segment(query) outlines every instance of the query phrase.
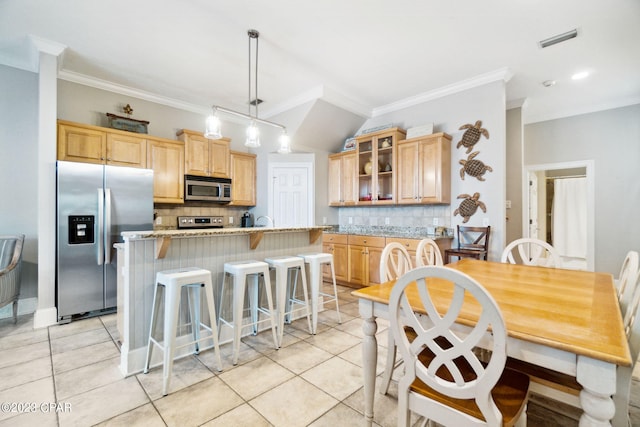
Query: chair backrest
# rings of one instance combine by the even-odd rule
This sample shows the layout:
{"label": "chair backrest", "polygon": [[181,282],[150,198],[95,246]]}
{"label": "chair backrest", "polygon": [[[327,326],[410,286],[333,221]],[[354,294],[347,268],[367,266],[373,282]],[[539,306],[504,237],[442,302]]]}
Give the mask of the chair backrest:
{"label": "chair backrest", "polygon": [[468,249],[488,252],[490,233],[491,226],[483,227],[462,226],[458,225],[457,230],[458,249]]}
{"label": "chair backrest", "polygon": [[[417,378],[436,392],[459,399],[474,399],[489,425],[502,425],[502,416],[490,394],[503,372],[506,360],[506,330],[504,320],[495,300],[478,282],[464,273],[442,266],[427,266],[411,270],[399,279],[392,290],[390,301],[390,327],[405,364],[405,373],[398,384],[398,394],[408,393],[409,387]],[[454,324],[464,303],[471,303],[473,299],[479,306],[479,320],[467,335],[457,332]],[[489,343],[489,359],[485,366],[472,350],[482,339],[484,348]],[[435,356],[426,362],[419,357],[427,348]],[[459,369],[463,365],[476,375],[471,376]],[[414,309],[425,313],[429,321],[423,321],[424,316],[416,313]],[[406,331],[413,331],[416,336],[409,339]]]}
{"label": "chair backrest", "polygon": [[382,283],[390,280],[395,280],[413,268],[410,255],[402,244],[395,242],[391,242],[386,245],[382,252],[379,265],[380,279]]}
{"label": "chair backrest", "polygon": [[505,247],[501,257],[501,262],[506,263],[561,268],[561,257],[555,248],[546,242],[538,239],[528,238],[522,238],[513,241]]}
{"label": "chair backrest", "polygon": [[16,267],[18,267],[22,257],[22,251],[25,235],[0,235],[0,271],[7,269],[7,270],[11,270]]}
{"label": "chair backrest", "polygon": [[634,368],[640,354],[640,271],[636,271],[635,276],[629,279],[634,282],[629,284],[634,290],[633,295],[626,311],[623,311],[623,323],[626,335],[628,340],[632,358],[632,363]]}
{"label": "chair backrest", "polygon": [[416,267],[426,266],[431,265],[436,265],[440,266],[443,265],[443,261],[441,253],[439,248],[434,240],[427,238],[421,240],[418,244],[416,252]]}
{"label": "chair backrest", "polygon": [[623,314],[624,313],[634,293],[633,280],[639,269],[639,254],[635,251],[629,251],[626,256],[623,262],[620,273],[616,282],[618,298]]}

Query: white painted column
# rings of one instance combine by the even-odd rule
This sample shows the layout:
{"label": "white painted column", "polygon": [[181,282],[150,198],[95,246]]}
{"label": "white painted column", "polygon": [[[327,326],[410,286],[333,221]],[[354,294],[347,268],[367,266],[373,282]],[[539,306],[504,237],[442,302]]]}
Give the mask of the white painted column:
{"label": "white painted column", "polygon": [[38,72],[39,76],[38,137],[38,305],[34,317],[34,328],[45,327],[57,323],[57,311],[55,305],[55,257],[56,215],[56,155],[57,133],[56,129],[57,111],[57,83],[58,57],[64,50],[66,46],[33,37],[31,37],[39,58]]}

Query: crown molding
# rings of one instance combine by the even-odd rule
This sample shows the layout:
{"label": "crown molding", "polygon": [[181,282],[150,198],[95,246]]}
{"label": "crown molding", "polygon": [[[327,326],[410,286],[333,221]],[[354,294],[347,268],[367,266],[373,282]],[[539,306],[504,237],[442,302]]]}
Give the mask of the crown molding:
{"label": "crown molding", "polygon": [[185,102],[122,85],[71,71],[62,69],[58,74],[59,79],[72,82],[99,89],[141,99],[159,104],[168,106],[183,110],[205,115],[208,115],[211,111],[211,106],[203,106]]}
{"label": "crown molding", "polygon": [[52,55],[58,57],[58,64],[61,64],[61,57],[68,46],[33,35],[28,35],[17,39],[3,42],[0,48],[0,64],[27,71],[36,73],[39,71],[40,55],[42,53]]}
{"label": "crown molding", "polygon": [[379,107],[374,108],[372,112],[372,117],[376,117],[385,114],[390,113],[430,101],[497,81],[501,81],[508,82],[514,74],[506,67],[474,77],[452,84],[413,96]]}

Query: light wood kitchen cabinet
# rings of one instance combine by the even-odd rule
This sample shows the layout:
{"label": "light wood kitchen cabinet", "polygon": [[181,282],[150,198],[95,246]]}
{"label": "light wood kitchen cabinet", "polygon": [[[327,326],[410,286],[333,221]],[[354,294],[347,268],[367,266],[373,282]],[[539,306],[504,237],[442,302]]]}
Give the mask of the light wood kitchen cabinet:
{"label": "light wood kitchen cabinet", "polygon": [[[348,280],[348,274],[349,270],[348,263],[348,236],[344,234],[324,233],[323,236],[323,252],[332,254],[334,262],[334,269],[337,282],[341,284],[347,284]],[[325,264],[323,267],[323,280],[328,282],[332,281],[331,271],[330,266]]]}
{"label": "light wood kitchen cabinet", "polygon": [[428,204],[449,203],[451,199],[451,137],[444,132],[405,140],[398,143],[397,152],[398,163],[397,192],[397,204]]}
{"label": "light wood kitchen cabinet", "polygon": [[[421,239],[394,237],[370,236],[324,232],[323,237],[323,252],[333,254],[337,282],[343,285],[359,288],[365,286],[381,283],[379,269],[382,253],[386,244],[393,242],[401,243],[410,254],[413,266],[415,265],[416,249]],[[452,238],[445,237],[434,239],[440,250],[442,256],[444,257],[444,251],[451,247]],[[323,280],[331,283],[331,276],[329,266],[323,268]]]}
{"label": "light wood kitchen cabinet", "polygon": [[147,164],[154,172],[154,203],[184,203],[184,160],[185,154],[184,147],[184,143],[177,141],[154,139],[149,140],[147,146]]}
{"label": "light wood kitchen cabinet", "polygon": [[385,245],[385,238],[376,236],[348,235],[348,252],[349,274],[348,280],[350,284],[363,286],[367,286],[371,284],[380,283],[379,271],[379,266],[381,255]]}
{"label": "light wood kitchen cabinet", "polygon": [[120,166],[146,168],[146,149],[147,139],[139,137],[112,133],[107,133],[106,158],[106,164]]}
{"label": "light wood kitchen cabinet", "polygon": [[231,201],[228,205],[237,206],[256,206],[256,154],[232,151],[230,153],[231,168],[230,169],[232,182]]}
{"label": "light wood kitchen cabinet", "polygon": [[230,138],[222,138],[214,140],[208,139],[201,133],[184,129],[177,134],[179,140],[185,143],[185,174],[213,177],[230,178]]}
{"label": "light wood kitchen cabinet", "polygon": [[345,152],[329,155],[328,195],[330,206],[342,206],[355,205],[357,200],[357,185],[358,181],[357,166],[357,155],[355,150],[350,152]]}
{"label": "light wood kitchen cabinet", "polygon": [[110,129],[58,120],[58,132],[57,155],[58,160],[131,167],[146,168],[146,147],[147,139],[134,133]]}
{"label": "light wood kitchen cabinet", "polygon": [[399,128],[390,128],[356,137],[357,152],[358,196],[358,205],[385,204],[396,204],[395,196],[397,168],[396,149],[397,143],[405,138],[406,132]]}

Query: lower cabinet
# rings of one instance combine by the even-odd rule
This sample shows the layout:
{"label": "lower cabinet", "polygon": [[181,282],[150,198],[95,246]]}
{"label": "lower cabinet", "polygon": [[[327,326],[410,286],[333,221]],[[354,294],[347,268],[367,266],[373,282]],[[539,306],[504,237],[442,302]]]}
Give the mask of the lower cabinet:
{"label": "lower cabinet", "polygon": [[[348,236],[344,234],[325,233],[323,236],[323,252],[332,254],[334,261],[334,268],[337,282],[345,285],[348,281],[348,274],[349,270],[348,265]],[[326,265],[326,263],[323,267],[323,280],[330,282],[332,279],[330,266]]]}
{"label": "lower cabinet", "polygon": [[366,286],[372,283],[380,283],[379,268],[380,258],[385,245],[385,237],[349,235],[348,239],[349,265],[349,283],[357,285]]}
{"label": "lower cabinet", "polygon": [[[416,262],[416,249],[421,239],[381,237],[376,236],[351,235],[335,233],[323,233],[323,252],[333,253],[336,282],[346,286],[359,287],[381,283],[379,272],[381,256],[384,248],[388,243],[395,242],[402,244],[410,254],[414,266]],[[451,247],[452,238],[439,238],[435,240],[443,255],[445,250]],[[327,265],[323,271],[323,281],[331,282],[331,269]]]}

